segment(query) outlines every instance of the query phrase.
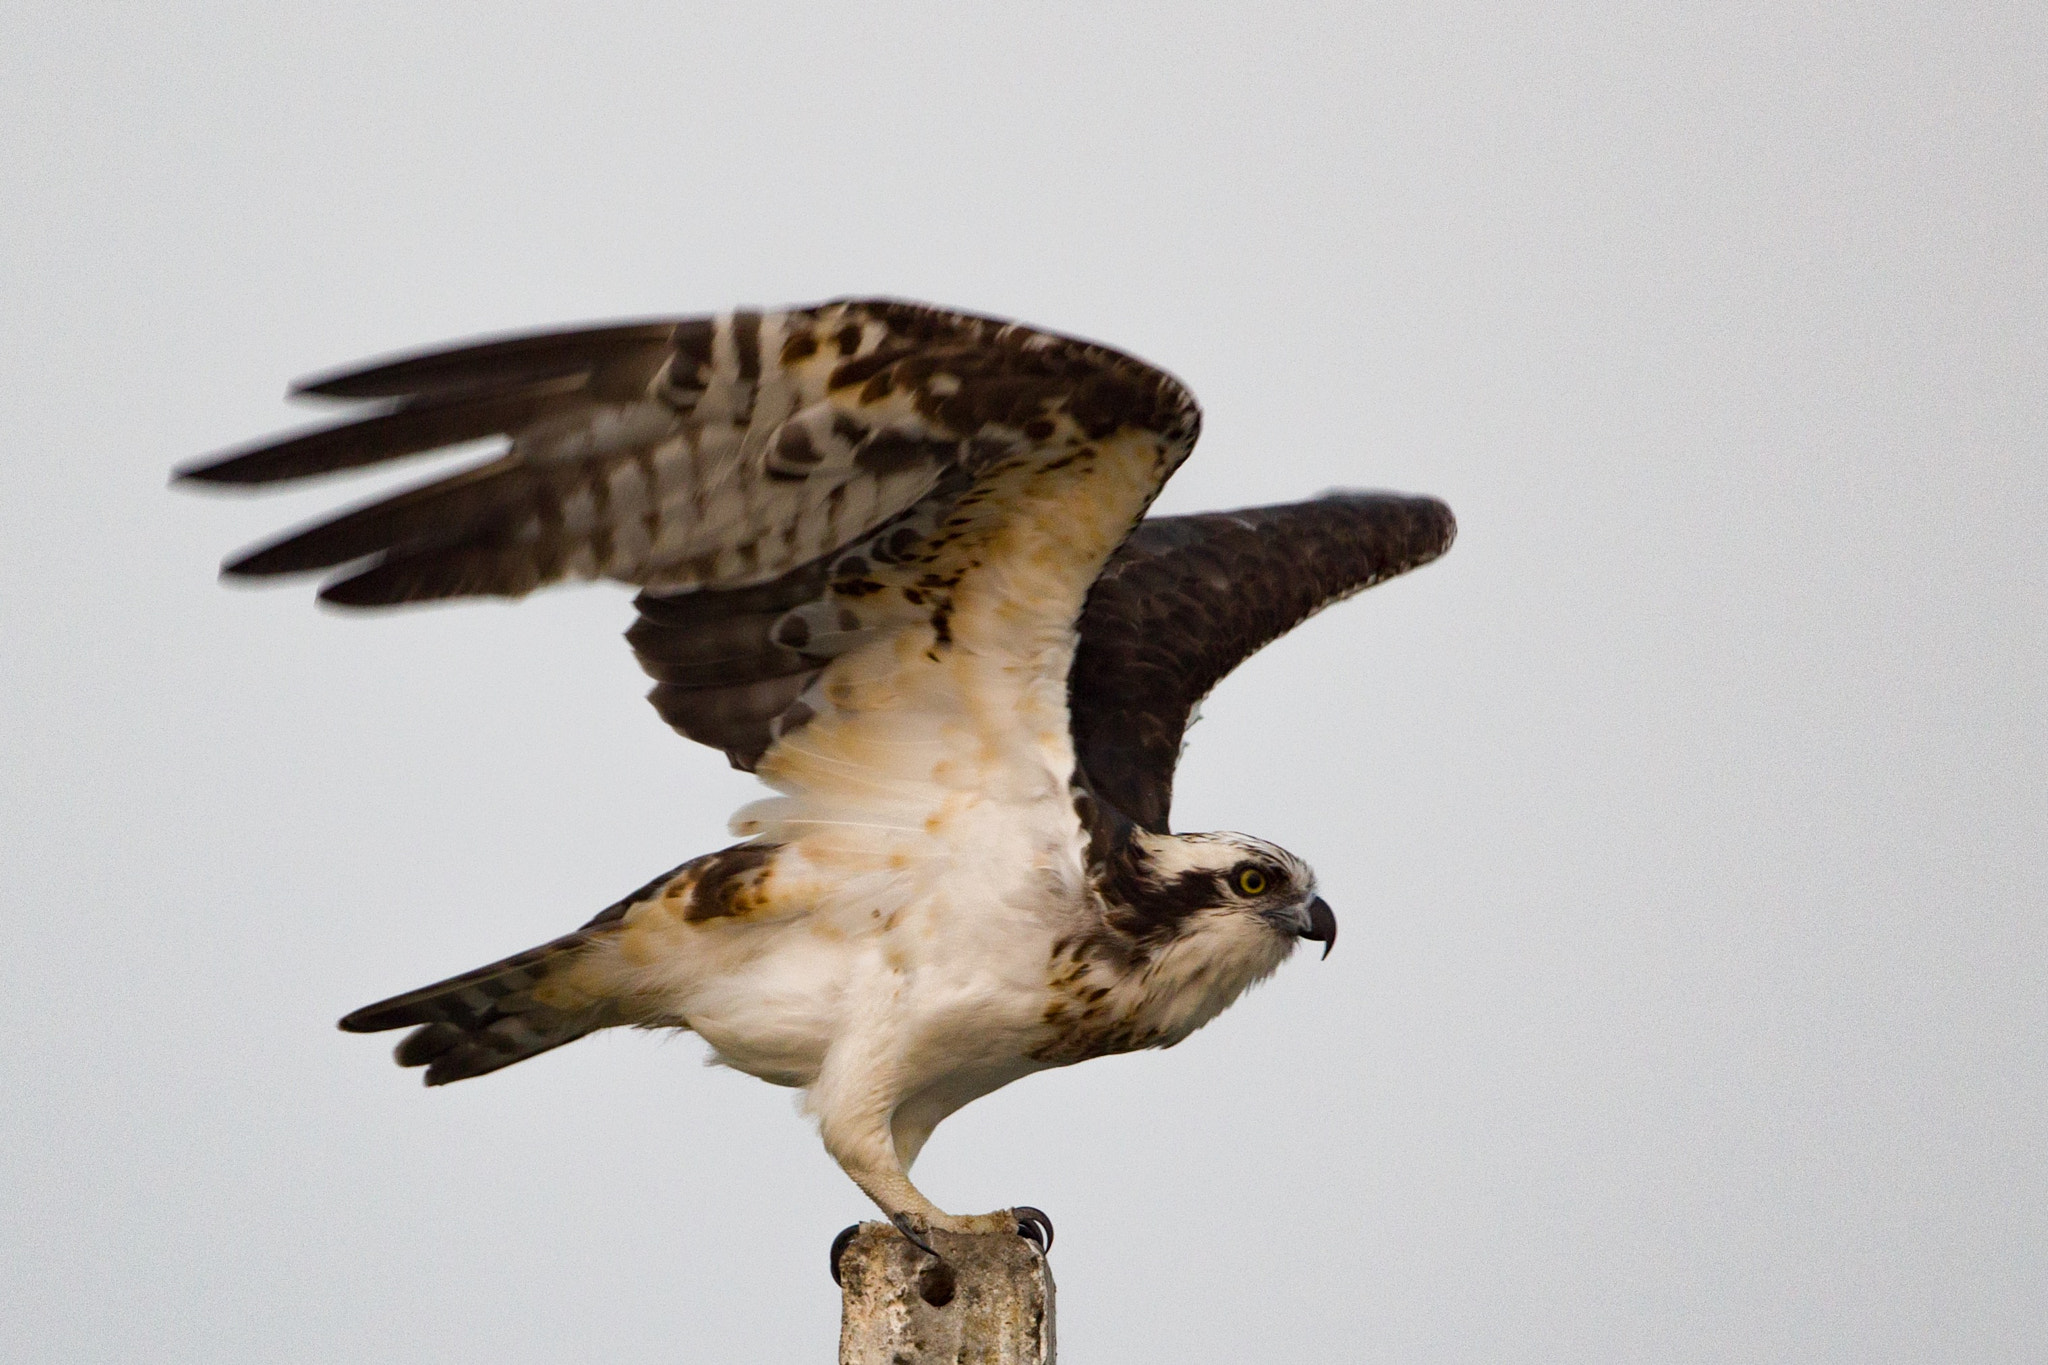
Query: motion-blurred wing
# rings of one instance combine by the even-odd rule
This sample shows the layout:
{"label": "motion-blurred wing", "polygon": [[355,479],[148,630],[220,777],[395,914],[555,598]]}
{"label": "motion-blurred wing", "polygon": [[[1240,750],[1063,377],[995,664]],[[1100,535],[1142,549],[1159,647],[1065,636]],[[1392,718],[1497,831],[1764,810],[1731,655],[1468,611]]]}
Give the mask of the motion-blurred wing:
{"label": "motion-blurred wing", "polygon": [[1080,640],[1070,677],[1070,703],[1077,762],[1095,794],[1147,830],[1166,832],[1174,774],[1189,716],[1203,697],[1242,661],[1322,608],[1433,559],[1449,548],[1456,530],[1450,509],[1434,499],[1379,493],[1337,492],[1303,503],[1144,520],[1116,553],[1093,588],[1080,622]]}
{"label": "motion-blurred wing", "polygon": [[353,422],[293,437],[182,471],[184,479],[231,484],[268,483],[370,465],[481,438],[504,437],[510,445],[495,458],[293,533],[229,562],[226,573],[251,577],[346,567],[321,593],[343,606],[378,606],[469,595],[518,596],[554,581],[605,577],[664,591],[762,582],[824,554],[916,502],[945,469],[967,458],[967,430],[909,392],[868,390],[854,377],[921,355],[934,363],[963,341],[964,321],[873,304],[841,304],[806,310],[751,312],[512,338],[404,359],[302,385],[298,392],[325,398],[384,400],[378,411]]}
{"label": "motion-blurred wing", "polygon": [[481,463],[298,531],[229,562],[228,575],[254,576],[340,569],[320,596],[359,608],[471,595],[517,596],[562,579],[610,578],[643,588],[631,643],[657,684],[652,700],[672,726],[750,767],[779,736],[817,712],[821,697],[803,698],[837,657],[912,627],[947,649],[962,630],[978,635],[977,647],[1022,656],[1069,634],[1087,584],[1194,442],[1199,413],[1171,377],[1110,349],[983,317],[890,301],[841,301],[816,307],[642,323],[504,339],[390,362],[300,386],[313,397],[379,401],[370,415],[184,469],[186,480],[257,485],[366,466],[481,438],[503,437],[507,448]]}

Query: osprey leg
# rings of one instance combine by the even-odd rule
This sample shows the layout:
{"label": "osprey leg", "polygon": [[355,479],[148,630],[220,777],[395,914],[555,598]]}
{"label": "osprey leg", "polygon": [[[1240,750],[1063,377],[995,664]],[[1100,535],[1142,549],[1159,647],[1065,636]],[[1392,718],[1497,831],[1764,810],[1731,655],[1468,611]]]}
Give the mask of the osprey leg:
{"label": "osprey leg", "polygon": [[913,1242],[932,1229],[965,1234],[1017,1232],[1021,1225],[1017,1212],[1007,1209],[979,1215],[952,1215],[939,1208],[911,1182],[893,1123],[903,1068],[892,1059],[876,1057],[862,1049],[839,1046],[829,1053],[818,1079],[810,1089],[806,1105],[818,1116],[821,1136],[829,1153],[847,1174]]}

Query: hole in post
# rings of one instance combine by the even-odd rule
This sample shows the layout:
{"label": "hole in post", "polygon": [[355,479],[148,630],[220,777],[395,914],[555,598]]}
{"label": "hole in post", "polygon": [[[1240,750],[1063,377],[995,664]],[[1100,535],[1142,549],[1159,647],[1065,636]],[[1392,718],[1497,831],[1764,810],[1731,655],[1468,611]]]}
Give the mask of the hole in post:
{"label": "hole in post", "polygon": [[918,1291],[922,1299],[931,1307],[943,1307],[952,1301],[957,1291],[957,1278],[952,1268],[945,1260],[931,1259],[921,1268],[918,1278]]}

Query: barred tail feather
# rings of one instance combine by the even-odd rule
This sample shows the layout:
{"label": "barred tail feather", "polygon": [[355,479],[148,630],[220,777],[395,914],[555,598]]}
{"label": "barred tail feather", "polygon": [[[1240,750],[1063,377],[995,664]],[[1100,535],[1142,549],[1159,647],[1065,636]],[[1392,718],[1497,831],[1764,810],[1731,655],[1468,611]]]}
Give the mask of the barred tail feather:
{"label": "barred tail feather", "polygon": [[400,1067],[426,1067],[425,1084],[435,1086],[488,1073],[571,1042],[591,1032],[625,1021],[616,1001],[590,997],[568,986],[562,977],[589,949],[622,928],[625,910],[667,884],[682,867],[661,876],[604,911],[578,931],[478,969],[360,1008],[338,1021],[344,1031],[365,1033],[413,1027],[393,1053]]}

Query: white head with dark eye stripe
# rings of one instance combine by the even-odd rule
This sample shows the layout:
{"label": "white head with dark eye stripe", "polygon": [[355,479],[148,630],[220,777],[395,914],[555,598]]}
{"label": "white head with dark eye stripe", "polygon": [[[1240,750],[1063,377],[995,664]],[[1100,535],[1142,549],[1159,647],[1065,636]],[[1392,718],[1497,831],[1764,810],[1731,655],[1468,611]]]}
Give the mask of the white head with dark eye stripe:
{"label": "white head with dark eye stripe", "polygon": [[1303,860],[1269,842],[1233,832],[1169,836],[1134,830],[1132,875],[1117,888],[1126,898],[1112,910],[1112,922],[1127,930],[1146,954],[1142,1013],[1150,1018],[1162,1042],[1174,1042],[1216,1015],[1247,988],[1275,970],[1304,938],[1331,945],[1336,933],[1334,914],[1317,893],[1315,874]]}
{"label": "white head with dark eye stripe", "polygon": [[1334,916],[1317,894],[1314,871],[1299,857],[1265,840],[1233,832],[1161,836],[1140,832],[1134,837],[1142,855],[1142,894],[1157,920],[1178,919],[1181,931],[1194,929],[1191,918],[1209,911],[1251,917],[1285,939],[1310,938],[1329,946],[1335,938]]}

